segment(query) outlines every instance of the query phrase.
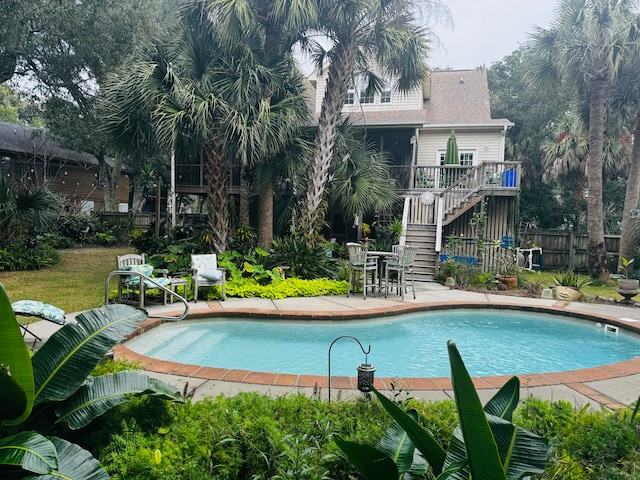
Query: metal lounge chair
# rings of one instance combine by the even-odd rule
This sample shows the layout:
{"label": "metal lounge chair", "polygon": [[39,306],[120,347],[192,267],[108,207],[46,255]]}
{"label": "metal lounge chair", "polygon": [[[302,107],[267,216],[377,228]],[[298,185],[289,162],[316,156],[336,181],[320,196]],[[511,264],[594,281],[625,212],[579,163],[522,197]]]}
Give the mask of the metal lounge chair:
{"label": "metal lounge chair", "polygon": [[[65,316],[65,312],[61,309],[52,305],[33,300],[21,300],[12,303],[12,310],[16,316],[36,317],[60,325],[64,325],[66,321]],[[42,340],[41,338],[29,329],[29,324],[23,324],[18,321],[19,326],[23,331],[23,337],[25,337],[28,332],[34,339],[33,344]]]}

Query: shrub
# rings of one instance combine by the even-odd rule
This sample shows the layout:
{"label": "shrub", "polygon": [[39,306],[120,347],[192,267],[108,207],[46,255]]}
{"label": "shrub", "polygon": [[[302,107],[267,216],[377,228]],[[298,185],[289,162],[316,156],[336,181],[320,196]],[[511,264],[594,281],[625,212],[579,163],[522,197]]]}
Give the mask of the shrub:
{"label": "shrub", "polygon": [[331,257],[327,257],[327,246],[323,243],[310,246],[307,243],[292,236],[286,236],[273,241],[271,254],[269,258],[269,267],[282,266],[289,266],[290,275],[301,279],[332,278],[335,276],[337,268],[336,261]]}
{"label": "shrub", "polygon": [[69,239],[73,242],[79,244],[89,244],[93,242],[94,234],[103,230],[102,224],[98,218],[83,214],[76,215],[65,215],[60,218],[58,233]]}
{"label": "shrub", "polygon": [[293,297],[311,297],[325,295],[346,295],[348,283],[344,281],[339,281],[324,279],[316,279],[310,280],[290,278],[285,279],[273,284],[263,285],[259,284],[255,279],[243,278],[242,279],[234,280],[227,282],[226,291],[228,296],[246,298],[257,297],[261,298],[278,299]]}
{"label": "shrub", "polygon": [[59,263],[60,259],[59,253],[52,247],[46,243],[38,242],[34,240],[26,242],[22,239],[16,238],[7,246],[0,249],[0,271],[21,271],[36,270]]}

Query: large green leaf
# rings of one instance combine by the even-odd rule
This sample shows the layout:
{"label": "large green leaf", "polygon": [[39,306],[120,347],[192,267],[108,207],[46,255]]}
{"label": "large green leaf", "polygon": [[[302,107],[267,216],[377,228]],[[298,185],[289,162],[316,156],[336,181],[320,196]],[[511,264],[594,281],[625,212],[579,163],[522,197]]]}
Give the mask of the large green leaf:
{"label": "large green leaf", "polygon": [[501,463],[498,448],[476,390],[454,342],[450,340],[447,345],[450,359],[452,385],[463,438],[467,453],[472,477],[477,480],[506,480],[506,476]]}
{"label": "large green leaf", "polygon": [[415,446],[422,454],[437,475],[441,472],[446,453],[429,432],[428,432],[410,416],[398,406],[374,388],[374,392],[382,404],[385,409],[407,434]]}
{"label": "large green leaf", "polygon": [[488,419],[499,449],[501,458],[508,479],[513,480],[519,479],[526,474],[543,473],[548,457],[548,444],[547,440],[515,425],[503,419],[489,415]]}
{"label": "large green leaf", "polygon": [[347,456],[352,465],[356,467],[365,480],[398,480],[399,474],[397,466],[392,459],[383,452],[369,445],[346,441],[337,434],[334,438],[337,445]]}
{"label": "large green leaf", "polygon": [[123,341],[126,335],[133,332],[137,327],[136,322],[144,321],[147,317],[147,313],[129,306],[116,304],[84,312],[76,317],[77,323],[70,322],[54,333],[44,345],[37,351],[32,360],[35,383],[35,404],[51,401],[60,401],[66,399],[79,388],[96,365],[113,346]]}
{"label": "large green leaf", "polygon": [[[404,473],[410,470],[413,462],[415,448],[407,434],[395,420],[386,431],[380,441],[378,448],[394,460],[397,466],[399,473]],[[417,412],[412,409],[407,412],[417,423],[418,417]]]}
{"label": "large green leaf", "polygon": [[21,423],[23,417],[28,413],[27,406],[28,402],[26,393],[20,386],[12,375],[9,366],[0,365],[0,392],[2,392],[3,402],[3,406],[0,410],[0,422],[6,419],[6,423]]}
{"label": "large green leaf", "polygon": [[484,408],[486,413],[511,421],[513,412],[518,405],[520,384],[519,379],[514,375],[487,403]]}
{"label": "large green leaf", "polygon": [[59,464],[57,469],[49,474],[32,476],[25,477],[25,480],[59,480],[62,478],[72,480],[109,480],[110,478],[106,471],[102,469],[98,461],[87,451],[76,445],[56,437],[51,437],[51,441],[54,445],[58,454]]}
{"label": "large green leaf", "polygon": [[67,423],[71,429],[81,428],[96,418],[112,408],[129,400],[131,396],[150,394],[174,401],[183,401],[180,392],[169,384],[150,377],[142,372],[130,371],[124,371],[88,379],[73,395],[56,410],[56,414],[59,418],[56,423]]}
{"label": "large green leaf", "polygon": [[25,420],[31,412],[34,400],[34,383],[32,363],[13,310],[3,286],[0,283],[0,338],[2,342],[0,350],[0,366],[3,366],[0,380],[3,406],[0,410],[0,422],[4,421],[8,424],[18,424]]}
{"label": "large green leaf", "polygon": [[0,464],[18,466],[25,470],[36,473],[42,474],[47,473],[58,467],[58,459],[55,446],[49,439],[35,432],[22,432],[0,440]]}

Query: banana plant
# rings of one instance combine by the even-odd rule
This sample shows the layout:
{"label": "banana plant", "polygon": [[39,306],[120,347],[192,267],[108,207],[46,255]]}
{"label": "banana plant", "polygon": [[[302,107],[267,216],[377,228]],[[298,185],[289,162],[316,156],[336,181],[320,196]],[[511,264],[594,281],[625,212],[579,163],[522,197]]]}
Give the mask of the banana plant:
{"label": "banana plant", "polygon": [[137,328],[136,324],[148,318],[145,312],[126,305],[110,305],[79,314],[74,322],[67,323],[50,337],[34,355],[30,356],[4,288],[0,283],[0,387],[3,399],[3,407],[0,411],[0,478],[24,478],[26,473],[29,479],[60,477],[70,479],[109,479],[108,475],[88,451],[61,438],[48,434],[58,427],[81,428],[113,407],[129,400],[134,396],[149,394],[173,401],[182,401],[180,393],[173,387],[139,372],[127,371],[114,374],[91,377],[90,373],[109,350]]}
{"label": "banana plant", "polygon": [[[448,341],[448,348],[453,389],[459,421],[446,451],[432,435],[417,422],[417,412],[410,410],[406,412],[374,388],[374,393],[395,421],[385,435],[394,439],[396,455],[388,445],[384,448],[376,448],[347,441],[338,436],[334,437],[337,444],[366,480],[395,480],[423,475],[428,465],[439,480],[518,480],[529,474],[543,473],[548,456],[548,441],[513,424],[512,415],[519,402],[519,379],[513,376],[483,408],[471,379],[454,342]],[[401,427],[402,433],[396,432],[396,426]],[[415,455],[416,448],[422,456]]]}

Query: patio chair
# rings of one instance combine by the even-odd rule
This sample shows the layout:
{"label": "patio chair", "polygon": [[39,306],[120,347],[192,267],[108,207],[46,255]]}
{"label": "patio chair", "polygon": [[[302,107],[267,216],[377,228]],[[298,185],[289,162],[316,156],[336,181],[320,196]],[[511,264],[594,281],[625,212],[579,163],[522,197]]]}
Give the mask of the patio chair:
{"label": "patio chair", "polygon": [[[12,303],[12,310],[16,316],[35,317],[60,325],[64,325],[66,321],[65,316],[65,312],[61,309],[52,305],[33,300],[21,300]],[[28,332],[34,339],[33,344],[42,340],[41,338],[29,329],[29,324],[24,324],[18,321],[19,326],[23,331],[23,339]]]}
{"label": "patio chair", "polygon": [[194,288],[194,302],[197,302],[198,296],[198,291],[199,287],[220,285],[222,293],[222,300],[226,300],[226,269],[217,266],[217,258],[216,254],[191,254],[192,279]]}
{"label": "patio chair", "polygon": [[[375,297],[375,288],[377,283],[378,267],[378,258],[374,256],[368,256],[366,249],[363,249],[362,245],[358,243],[346,243],[349,257],[349,282],[347,296],[349,296],[355,277],[362,277],[363,298],[366,300],[367,288],[371,288]],[[368,283],[369,273],[372,281]]]}
{"label": "patio chair", "polygon": [[[127,276],[121,275],[118,284],[118,302],[122,302],[122,290],[126,288],[133,291],[138,291],[139,295],[139,307],[144,309],[145,301],[145,290],[155,288],[159,285],[165,287],[170,286],[171,281],[168,277],[168,271],[165,269],[156,269],[151,265],[145,263],[145,258],[144,254],[128,254],[116,257],[117,265],[117,269],[139,273],[153,279],[151,281],[146,279],[140,283],[141,276],[135,275]],[[163,291],[163,304],[166,304],[166,292]]]}
{"label": "patio chair", "polygon": [[406,289],[406,276],[410,273],[413,296],[415,300],[414,268],[415,258],[417,251],[417,247],[402,245],[398,245],[393,247],[397,256],[388,258],[385,268],[385,298],[389,289],[389,280],[390,274],[397,274],[398,287],[403,301]]}

